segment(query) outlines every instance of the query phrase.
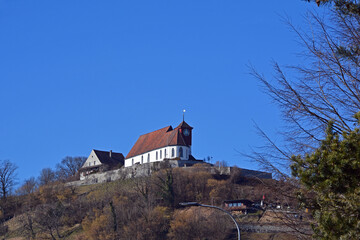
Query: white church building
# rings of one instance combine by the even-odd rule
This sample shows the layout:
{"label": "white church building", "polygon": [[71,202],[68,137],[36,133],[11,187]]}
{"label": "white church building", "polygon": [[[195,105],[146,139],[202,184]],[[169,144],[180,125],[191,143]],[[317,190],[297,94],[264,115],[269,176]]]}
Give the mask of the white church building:
{"label": "white church building", "polygon": [[[151,171],[142,171],[147,169],[151,170],[152,168],[161,167],[161,162],[167,160],[171,167],[189,167],[199,163],[204,163],[204,160],[196,160],[192,155],[191,149],[192,143],[192,130],[194,129],[183,120],[176,128],[169,126],[160,129],[140,136],[135,143],[125,158],[122,153],[108,151],[92,150],[88,158],[79,171],[80,175],[80,185],[112,181],[116,180],[123,177],[128,178],[132,178],[138,176],[143,176],[147,174],[151,174]],[[245,169],[241,169],[241,175],[248,177],[267,178],[272,179],[271,173],[267,173],[263,172]],[[208,163],[210,173],[219,171]],[[232,168],[226,168],[224,172],[220,172],[220,174],[230,174]]]}
{"label": "white church building", "polygon": [[168,126],[163,128],[140,136],[128,154],[125,158],[125,167],[129,167],[138,164],[149,163],[167,160],[196,160],[191,154],[192,127],[188,125],[184,120],[175,128]]}

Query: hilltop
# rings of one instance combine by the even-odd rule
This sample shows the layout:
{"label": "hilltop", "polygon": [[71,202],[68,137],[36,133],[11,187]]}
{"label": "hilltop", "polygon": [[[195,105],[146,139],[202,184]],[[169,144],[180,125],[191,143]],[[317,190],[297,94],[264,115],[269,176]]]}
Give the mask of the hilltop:
{"label": "hilltop", "polygon": [[[292,191],[285,182],[278,181],[271,179],[257,179],[244,177],[235,171],[230,176],[211,174],[195,164],[190,171],[180,168],[169,168],[154,172],[151,176],[135,178],[85,186],[67,186],[63,183],[53,183],[42,186],[32,193],[20,196],[14,196],[8,200],[14,214],[2,225],[0,234],[6,239],[71,239],[75,240],[92,239],[104,240],[109,239],[232,239],[237,236],[233,233],[234,225],[230,218],[221,212],[197,207],[181,208],[178,203],[192,201],[224,207],[224,200],[246,199],[258,204],[265,196],[265,203],[282,204],[294,209],[297,203],[283,194],[273,191],[275,187],[288,193]],[[242,239],[264,239],[278,237],[278,239],[292,239],[290,233],[282,234],[270,231],[270,233],[242,233]],[[263,209],[259,208],[252,213],[237,215],[237,221],[244,225],[257,224],[264,213]],[[271,221],[265,224],[281,225],[272,217],[266,216]]]}

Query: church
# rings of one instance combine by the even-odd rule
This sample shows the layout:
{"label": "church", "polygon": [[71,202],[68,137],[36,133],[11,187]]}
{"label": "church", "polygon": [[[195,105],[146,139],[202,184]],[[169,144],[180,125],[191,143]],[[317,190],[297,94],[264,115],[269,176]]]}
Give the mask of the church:
{"label": "church", "polygon": [[194,129],[183,120],[176,128],[169,126],[160,129],[140,136],[130,151],[127,155],[125,159],[125,167],[129,167],[138,164],[150,163],[162,161],[167,160],[190,160],[192,161],[196,159],[191,155],[192,131]]}
{"label": "church", "polygon": [[118,153],[111,151],[102,151],[93,149],[84,164],[79,170],[80,176],[80,180],[84,180],[89,176],[95,174],[121,168],[134,167],[138,166],[140,164],[160,162],[166,160],[171,160],[177,166],[190,166],[203,160],[196,160],[191,154],[192,132],[193,128],[183,120],[176,128],[169,126],[163,128],[140,136],[127,155],[125,159],[122,153]]}
{"label": "church", "polygon": [[[113,181],[119,179],[123,179],[150,175],[152,171],[155,171],[161,168],[161,163],[165,161],[172,167],[189,167],[199,163],[204,163],[204,161],[195,159],[192,154],[192,134],[193,128],[187,123],[183,120],[177,127],[168,126],[152,132],[141,135],[137,140],[125,158],[123,154],[109,151],[92,150],[88,158],[80,169],[80,180],[78,184],[82,185]],[[241,169],[242,176],[248,177],[267,178],[272,179],[271,173],[267,173],[263,172],[245,169]],[[209,172],[213,174],[230,175],[232,167],[215,167],[211,164],[206,164]]]}

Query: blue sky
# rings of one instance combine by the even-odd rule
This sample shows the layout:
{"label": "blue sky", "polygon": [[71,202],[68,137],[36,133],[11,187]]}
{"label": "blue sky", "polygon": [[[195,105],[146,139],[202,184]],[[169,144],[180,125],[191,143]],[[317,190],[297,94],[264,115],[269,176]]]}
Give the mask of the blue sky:
{"label": "blue sky", "polygon": [[293,34],[280,18],[288,14],[296,25],[306,27],[303,15],[315,6],[300,0],[258,1],[233,1],[190,0],[176,1],[71,0],[58,1],[0,0],[0,159],[8,159],[18,165],[19,180],[38,175],[41,169],[47,167],[52,168],[66,156],[89,156],[91,149],[110,150],[127,154],[139,135],[170,125],[176,126],[182,121],[182,110],[186,109],[185,120],[194,127],[192,152],[195,157],[202,159],[207,156],[212,156],[214,161],[225,160],[231,165],[253,169],[259,168],[237,153],[250,152],[250,146],[261,145],[262,141],[256,133],[253,124],[253,120],[275,137],[276,129],[281,125],[279,111],[260,89],[259,84],[249,73],[247,65],[252,64],[261,72],[272,77],[271,61],[275,60],[284,65],[297,62],[296,54],[301,49]]}

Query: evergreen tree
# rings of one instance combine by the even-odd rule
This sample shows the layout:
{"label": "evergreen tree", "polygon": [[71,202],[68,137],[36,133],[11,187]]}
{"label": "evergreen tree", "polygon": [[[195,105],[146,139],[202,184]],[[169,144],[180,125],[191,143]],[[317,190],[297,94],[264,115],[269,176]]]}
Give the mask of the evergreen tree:
{"label": "evergreen tree", "polygon": [[360,6],[359,1],[355,0],[306,0],[309,2],[316,2],[318,6],[326,4],[334,4],[335,7],[337,11],[340,11],[341,13],[349,15],[350,14],[360,15]]}
{"label": "evergreen tree", "polygon": [[[305,188],[299,195],[301,203],[312,211],[315,221],[313,227],[316,237],[320,239],[359,239],[360,233],[360,184],[359,180],[360,172],[360,129],[356,128],[352,131],[339,134],[333,131],[333,123],[330,123],[326,132],[326,138],[322,142],[320,147],[311,154],[306,155],[305,157],[297,156],[292,157],[293,163],[291,166],[293,176],[298,178]],[[303,196],[311,196],[309,199]]]}

